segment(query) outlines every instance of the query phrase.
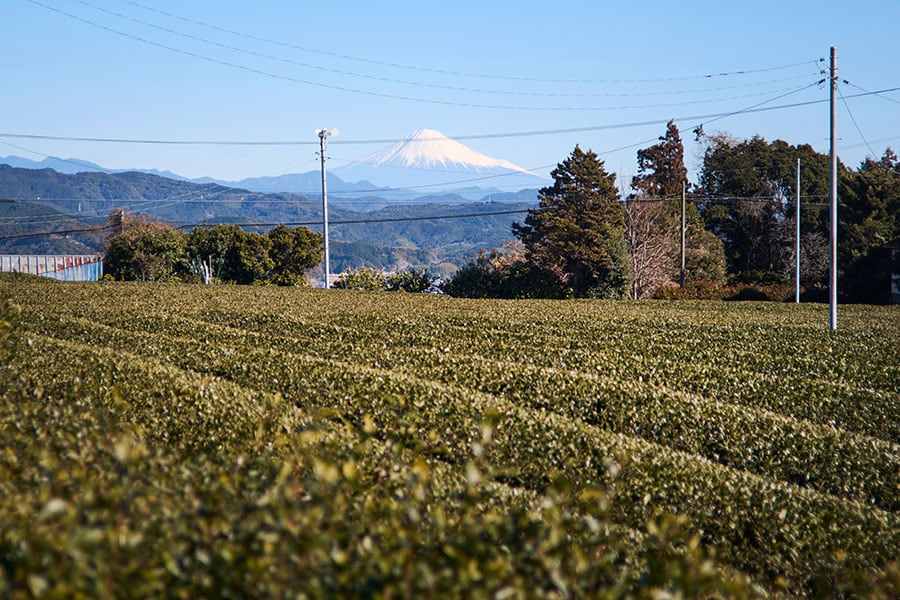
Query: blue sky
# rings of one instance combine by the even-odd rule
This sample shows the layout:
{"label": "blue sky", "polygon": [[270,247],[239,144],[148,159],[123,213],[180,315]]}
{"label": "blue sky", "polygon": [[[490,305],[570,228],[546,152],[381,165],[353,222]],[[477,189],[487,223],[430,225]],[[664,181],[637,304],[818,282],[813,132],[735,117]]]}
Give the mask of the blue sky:
{"label": "blue sky", "polygon": [[[158,168],[191,177],[210,176],[229,180],[317,169],[315,128],[338,128],[342,132],[329,144],[330,169],[361,158],[419,128],[437,129],[482,153],[546,174],[577,145],[593,149],[626,184],[636,169],[635,153],[664,132],[666,119],[675,118],[682,131],[692,179],[701,147],[692,141],[691,129],[702,121],[706,132],[724,131],[742,140],[756,134],[828,151],[828,86],[818,84],[830,46],[836,46],[843,96],[900,87],[896,32],[900,17],[900,1],[876,0],[860,4],[816,1],[700,2],[459,2],[358,2],[114,0],[4,0],[0,155],[78,157],[112,168]],[[839,156],[853,167],[873,151],[880,157],[886,147],[900,148],[900,91],[846,99],[838,105]],[[191,145],[120,143],[13,137],[9,135],[172,141],[306,142],[280,145]],[[818,100],[827,102],[723,117],[697,117]]]}

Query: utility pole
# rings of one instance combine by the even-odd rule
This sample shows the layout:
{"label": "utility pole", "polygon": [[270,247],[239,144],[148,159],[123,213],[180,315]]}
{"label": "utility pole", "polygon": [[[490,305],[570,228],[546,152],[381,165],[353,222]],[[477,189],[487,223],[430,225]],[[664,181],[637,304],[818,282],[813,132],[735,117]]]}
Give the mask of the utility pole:
{"label": "utility pole", "polygon": [[795,303],[800,303],[800,213],[800,197],[801,193],[800,188],[800,170],[801,164],[800,159],[798,156],[796,170],[796,210],[795,217],[796,221],[795,242]]}
{"label": "utility pole", "polygon": [[838,181],[836,143],[836,112],[837,63],[836,48],[831,46],[830,53],[830,154],[831,168],[830,179],[830,221],[831,260],[830,279],[830,329],[833,331],[837,330],[837,228],[838,224],[837,213],[837,189]]}
{"label": "utility pole", "polygon": [[680,283],[682,289],[685,285],[686,259],[686,182],[683,180],[682,185],[681,210],[681,255],[680,278]]}
{"label": "utility pole", "polygon": [[339,133],[337,129],[327,130],[323,128],[315,131],[315,133],[320,139],[321,180],[322,190],[323,214],[324,257],[324,288],[330,288],[329,274],[330,272],[329,255],[329,237],[328,220],[327,197],[326,174],[326,162],[325,150],[327,137],[331,136],[335,136]]}

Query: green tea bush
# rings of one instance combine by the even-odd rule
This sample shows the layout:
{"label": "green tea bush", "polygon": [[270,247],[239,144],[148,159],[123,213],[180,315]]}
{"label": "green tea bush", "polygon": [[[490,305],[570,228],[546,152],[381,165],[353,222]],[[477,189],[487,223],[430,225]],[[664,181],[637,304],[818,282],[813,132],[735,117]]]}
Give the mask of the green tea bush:
{"label": "green tea bush", "polygon": [[722,300],[725,296],[725,292],[722,286],[714,282],[699,280],[686,281],[683,287],[676,284],[666,284],[661,286],[654,291],[653,298],[661,300]]}
{"label": "green tea bush", "polygon": [[22,311],[12,319],[18,351],[10,361],[0,420],[0,596],[271,597],[297,596],[748,597],[759,595],[890,597],[898,591],[900,399],[896,309],[846,306],[838,333],[826,332],[820,307],[768,303],[463,301],[431,295],[120,284],[58,285],[17,281],[0,289]]}

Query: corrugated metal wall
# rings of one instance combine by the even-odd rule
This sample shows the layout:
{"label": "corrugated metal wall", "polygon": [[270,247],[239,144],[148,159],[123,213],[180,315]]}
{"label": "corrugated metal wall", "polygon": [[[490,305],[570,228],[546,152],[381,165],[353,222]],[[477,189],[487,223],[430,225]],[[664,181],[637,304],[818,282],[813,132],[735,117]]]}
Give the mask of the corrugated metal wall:
{"label": "corrugated metal wall", "polygon": [[102,277],[103,271],[102,255],[0,255],[0,272],[16,272],[42,276],[67,281],[97,281]]}

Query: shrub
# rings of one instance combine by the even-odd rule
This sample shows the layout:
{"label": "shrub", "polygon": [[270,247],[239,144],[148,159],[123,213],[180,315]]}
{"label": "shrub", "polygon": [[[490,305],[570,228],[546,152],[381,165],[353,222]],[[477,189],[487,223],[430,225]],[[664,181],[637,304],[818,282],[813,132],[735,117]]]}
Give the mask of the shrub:
{"label": "shrub", "polygon": [[363,267],[359,269],[344,271],[338,280],[333,284],[333,288],[367,291],[400,291],[414,293],[422,293],[431,289],[433,282],[429,274],[424,270],[411,269],[404,272],[390,274],[371,268]]}
{"label": "shrub", "polygon": [[684,288],[674,283],[661,286],[654,293],[653,298],[663,300],[720,300],[724,298],[724,291],[722,287],[716,283],[710,281],[700,280],[686,282]]}
{"label": "shrub", "polygon": [[440,288],[444,293],[453,297],[470,298],[501,298],[505,299],[528,298],[546,298],[557,299],[572,296],[571,290],[564,288],[552,274],[522,260],[506,263],[483,254],[460,270]]}
{"label": "shrub", "polygon": [[411,269],[403,272],[391,274],[386,276],[384,284],[384,288],[388,291],[401,291],[413,293],[423,293],[429,290],[432,285],[432,279],[426,270]]}
{"label": "shrub", "polygon": [[785,302],[793,299],[795,295],[795,289],[793,285],[785,283],[765,285],[748,283],[740,283],[726,287],[723,299],[731,301],[764,301]]}
{"label": "shrub", "polygon": [[370,268],[364,267],[356,270],[344,271],[332,287],[338,289],[347,289],[367,291],[385,291],[386,273]]}

